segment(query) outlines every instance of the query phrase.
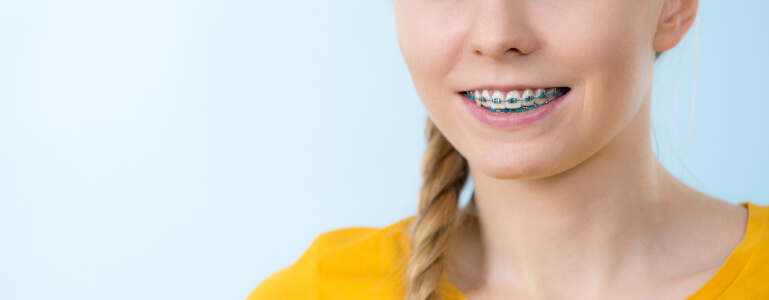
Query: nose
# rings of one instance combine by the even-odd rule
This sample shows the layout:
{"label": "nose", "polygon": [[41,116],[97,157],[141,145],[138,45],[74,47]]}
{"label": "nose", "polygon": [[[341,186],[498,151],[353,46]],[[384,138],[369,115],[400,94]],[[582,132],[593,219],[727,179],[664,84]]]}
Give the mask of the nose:
{"label": "nose", "polygon": [[533,12],[527,12],[525,1],[511,0],[476,0],[481,4],[474,17],[473,24],[470,34],[469,41],[474,53],[497,60],[503,60],[508,57],[527,55],[535,51],[538,46],[538,41],[528,21]]}

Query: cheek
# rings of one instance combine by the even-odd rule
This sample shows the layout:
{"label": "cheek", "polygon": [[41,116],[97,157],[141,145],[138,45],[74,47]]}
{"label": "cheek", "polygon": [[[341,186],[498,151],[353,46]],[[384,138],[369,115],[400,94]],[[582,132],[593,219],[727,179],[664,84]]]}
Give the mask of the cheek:
{"label": "cheek", "polygon": [[[651,80],[653,61],[649,20],[645,19],[648,14],[638,12],[647,9],[647,4],[630,4],[623,0],[607,0],[601,5],[606,8],[602,10],[584,9],[578,13],[567,14],[553,23],[552,32],[560,38],[552,39],[558,57],[571,68],[579,72],[584,86],[579,122],[585,125],[584,130],[590,131],[592,135],[615,133],[633,117],[644,98],[644,92]],[[569,24],[584,24],[581,26],[569,26]]]}
{"label": "cheek", "polygon": [[[443,79],[449,74],[456,63],[462,48],[463,32],[456,19],[465,16],[455,13],[463,11],[455,7],[431,5],[425,5],[426,1],[417,1],[401,0],[396,7],[396,23],[399,45],[415,86],[420,97],[427,107],[434,106],[436,101],[447,101],[441,96]],[[431,13],[423,13],[428,10]]]}

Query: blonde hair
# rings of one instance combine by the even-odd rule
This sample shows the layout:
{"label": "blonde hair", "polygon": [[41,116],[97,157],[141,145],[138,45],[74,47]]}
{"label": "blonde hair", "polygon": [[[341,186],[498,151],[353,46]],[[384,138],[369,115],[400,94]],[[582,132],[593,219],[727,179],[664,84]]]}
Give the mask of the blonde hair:
{"label": "blonde hair", "polygon": [[439,294],[438,285],[444,275],[446,254],[450,239],[456,231],[464,222],[474,207],[474,199],[460,211],[458,202],[459,195],[467,180],[469,174],[469,170],[466,159],[453,147],[428,117],[426,129],[427,148],[423,157],[422,166],[422,175],[423,179],[418,200],[418,212],[410,231],[410,243],[411,255],[406,268],[407,300],[438,300],[442,298]]}

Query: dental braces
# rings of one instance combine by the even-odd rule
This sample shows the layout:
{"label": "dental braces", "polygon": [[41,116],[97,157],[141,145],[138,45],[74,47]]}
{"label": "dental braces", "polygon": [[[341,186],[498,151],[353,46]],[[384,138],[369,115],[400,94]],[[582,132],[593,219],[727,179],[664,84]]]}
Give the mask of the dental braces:
{"label": "dental braces", "polygon": [[507,109],[501,109],[487,108],[492,112],[506,112],[504,113],[511,112],[509,113],[516,112],[522,112],[526,111],[533,110],[543,105],[549,103],[547,102],[543,103],[545,104],[539,105],[536,104],[532,106],[524,106],[520,108],[512,109],[513,108]]}
{"label": "dental braces", "polygon": [[[487,99],[481,95],[478,100],[481,102],[485,102],[490,101],[490,102],[499,104],[505,101],[509,103],[516,103],[519,101],[532,101],[536,98],[533,96],[529,96],[522,99],[512,98],[505,100],[498,98]],[[568,88],[554,88],[552,95],[557,97],[564,94],[568,91]],[[467,91],[466,94],[468,98],[472,100],[476,100],[473,91]],[[551,93],[543,92],[537,97],[540,99],[545,98]]]}

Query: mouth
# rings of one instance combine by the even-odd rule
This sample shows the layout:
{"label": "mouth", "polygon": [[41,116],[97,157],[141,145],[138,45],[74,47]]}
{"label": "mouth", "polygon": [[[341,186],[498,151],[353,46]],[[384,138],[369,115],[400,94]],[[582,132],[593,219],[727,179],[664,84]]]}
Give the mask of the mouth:
{"label": "mouth", "polygon": [[477,106],[487,108],[489,111],[499,113],[518,113],[533,110],[546,105],[551,102],[561,97],[571,90],[567,87],[556,87],[552,88],[545,88],[502,91],[504,90],[490,90],[486,89],[482,90],[466,91],[460,92],[467,100],[475,102]]}

